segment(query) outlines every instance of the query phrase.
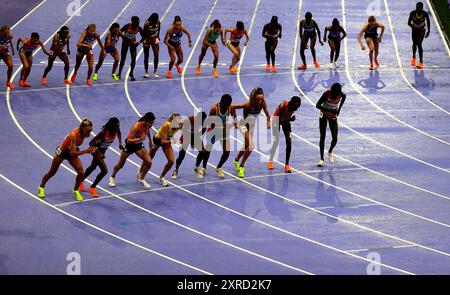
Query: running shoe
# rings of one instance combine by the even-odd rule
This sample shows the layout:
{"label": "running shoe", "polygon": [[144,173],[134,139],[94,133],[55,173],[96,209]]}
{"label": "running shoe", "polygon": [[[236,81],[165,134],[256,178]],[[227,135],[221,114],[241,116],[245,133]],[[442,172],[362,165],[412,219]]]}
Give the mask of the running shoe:
{"label": "running shoe", "polygon": [[195,71],[198,76],[201,72],[201,68],[198,64],[198,67],[197,65]]}
{"label": "running shoe", "polygon": [[98,73],[93,73],[93,80],[96,81],[98,80]]}
{"label": "running shoe", "polygon": [[73,194],[76,198],[76,200],[80,202],[83,201],[83,197],[80,192],[79,190],[72,190]]}
{"label": "running shoe", "polygon": [[168,71],[166,77],[167,78],[169,79],[172,78],[172,71]]}
{"label": "running shoe", "polygon": [[333,154],[329,152],[328,154],[328,158],[329,162],[333,163],[335,160]]}
{"label": "running shoe", "polygon": [[11,82],[7,82],[6,86],[10,88],[11,90],[15,89],[15,87],[13,83]]}
{"label": "running shoe", "polygon": [[148,77],[149,79],[149,73],[147,72],[145,72],[143,76],[143,78],[147,79]]}
{"label": "running shoe", "polygon": [[411,66],[416,66],[416,58],[413,57],[411,60]]}
{"label": "running shoe", "polygon": [[82,181],[79,186],[79,190],[83,192],[85,192],[85,188],[84,181]]}
{"label": "running shoe", "polygon": [[120,77],[118,76],[114,73],[110,75],[112,76],[110,77],[114,78],[112,79],[116,81],[120,80]]}
{"label": "running shoe", "polygon": [[151,185],[148,183],[147,183],[145,179],[141,179],[143,180],[139,180],[139,184],[140,182],[146,190],[151,188]]}
{"label": "running shoe", "polygon": [[244,177],[245,168],[243,167],[239,167],[238,173],[238,177],[240,178],[244,178],[245,176]]}
{"label": "running shoe", "polygon": [[380,67],[380,65],[377,59],[375,59],[374,64],[375,62],[375,67],[378,68]]}
{"label": "running shoe", "polygon": [[319,167],[323,167],[324,165],[324,161],[322,160],[321,159],[317,165]]}
{"label": "running shoe", "polygon": [[335,61],[333,62],[334,68],[339,68],[339,63],[338,65],[337,61]]}
{"label": "running shoe", "polygon": [[161,177],[160,180],[160,182],[163,187],[167,187],[169,186],[169,182],[163,177]]}
{"label": "running shoe", "polygon": [[43,187],[39,187],[38,190],[38,197],[41,198],[45,198],[45,188]]}
{"label": "running shoe", "polygon": [[64,82],[65,84],[70,85],[73,83],[68,79],[65,79]]}
{"label": "running shoe", "polygon": [[96,188],[89,187],[88,189],[90,194],[91,194],[93,198],[98,198],[99,196],[98,192],[97,192]]}
{"label": "running shoe", "polygon": [[272,67],[272,71],[273,73],[277,72],[277,68],[274,64]]}
{"label": "running shoe", "polygon": [[317,60],[314,60],[314,64],[316,68],[319,68],[320,66]]}
{"label": "running shoe", "polygon": [[304,64],[302,65],[297,67],[297,69],[302,70],[306,70],[307,68],[308,67]]}
{"label": "running shoe", "polygon": [[270,72],[270,64],[266,64],[266,72]]}
{"label": "running shoe", "polygon": [[129,76],[131,81],[135,81],[136,80],[134,76],[135,75],[130,74]]}
{"label": "running shoe", "polygon": [[333,69],[334,67],[334,63],[330,63],[329,65],[329,69]]}
{"label": "running shoe", "polygon": [[199,178],[203,178],[203,177],[206,173],[206,168],[201,168],[198,173],[197,176]]}
{"label": "running shoe", "polygon": [[109,181],[108,186],[111,187],[116,187],[116,182],[114,177],[110,176],[109,179]]}
{"label": "running shoe", "polygon": [[373,70],[374,68],[373,64],[371,64],[369,68],[369,70]]}
{"label": "running shoe", "polygon": [[25,81],[23,81],[23,87],[30,87],[33,86],[29,83]]}
{"label": "running shoe", "polygon": [[154,78],[159,78],[159,75],[157,71],[154,71]]}
{"label": "running shoe", "polygon": [[177,70],[180,75],[182,72],[182,68],[179,64],[177,67]]}
{"label": "running shoe", "polygon": [[220,77],[219,76],[216,69],[213,68],[212,71],[213,76],[216,78]]}
{"label": "running shoe", "polygon": [[236,171],[239,171],[240,163],[239,161],[234,160],[233,162],[235,166]]}
{"label": "running shoe", "polygon": [[271,160],[270,159],[267,165],[267,167],[269,170],[273,170],[274,169],[273,166],[273,161]]}
{"label": "running shoe", "polygon": [[235,67],[231,67],[230,70],[231,73],[234,74],[238,72],[238,69]]}
{"label": "running shoe", "polygon": [[25,82],[23,80],[19,80],[19,85],[20,87],[24,87],[23,83]]}
{"label": "running shoe", "polygon": [[86,82],[89,87],[93,86],[92,85],[92,81],[89,79],[88,78]]}
{"label": "running shoe", "polygon": [[71,79],[70,77],[71,82],[74,82],[76,79],[76,74],[72,74]]}
{"label": "running shoe", "polygon": [[178,175],[178,171],[179,170],[175,169],[172,174],[171,178],[173,179],[177,179]]}
{"label": "running shoe", "polygon": [[292,172],[290,167],[287,163],[285,166],[285,172],[287,173],[291,173]]}
{"label": "running shoe", "polygon": [[217,168],[216,170],[218,177],[223,178],[225,177],[223,176],[225,176],[222,168]]}
{"label": "running shoe", "polygon": [[423,63],[419,63],[418,65],[417,63],[417,68],[419,69],[423,69]]}
{"label": "running shoe", "polygon": [[196,174],[194,175],[198,175],[199,172],[198,167],[194,167],[193,172]]}
{"label": "running shoe", "polygon": [[41,80],[41,84],[45,86],[47,84],[46,77],[42,77]]}

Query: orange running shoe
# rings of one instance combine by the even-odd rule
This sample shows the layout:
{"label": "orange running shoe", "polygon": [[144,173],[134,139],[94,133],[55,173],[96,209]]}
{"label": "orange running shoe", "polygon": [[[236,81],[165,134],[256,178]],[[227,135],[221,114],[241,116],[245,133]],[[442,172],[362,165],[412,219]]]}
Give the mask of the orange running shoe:
{"label": "orange running shoe", "polygon": [[10,88],[11,90],[15,89],[15,87],[13,83],[11,82],[7,82],[6,86]]}
{"label": "orange running shoe", "polygon": [[19,85],[20,87],[24,87],[24,81],[23,80],[19,80]]}
{"label": "orange running shoe", "polygon": [[417,63],[417,68],[419,69],[423,69],[423,63],[419,63],[418,65]]}
{"label": "orange running shoe", "polygon": [[172,78],[172,71],[168,71],[166,77],[166,78],[170,79],[168,78]]}
{"label": "orange running shoe", "polygon": [[25,81],[23,81],[23,87],[30,87],[33,86],[29,83]]}
{"label": "orange running shoe", "polygon": [[76,78],[76,74],[72,74],[71,79],[70,78],[71,82],[74,82]]}
{"label": "orange running shoe", "polygon": [[235,67],[231,67],[230,72],[233,73],[233,74],[238,72],[238,69]]}
{"label": "orange running shoe", "polygon": [[92,87],[90,86],[92,86],[92,81],[90,79],[86,79],[88,80],[86,81],[88,86]]}
{"label": "orange running shoe", "polygon": [[73,83],[68,79],[65,79],[64,82],[65,84],[70,85]]}
{"label": "orange running shoe", "polygon": [[369,70],[373,70],[374,67],[372,63],[369,68]]}
{"label": "orange running shoe", "polygon": [[297,67],[297,69],[302,70],[306,70],[307,66],[304,64],[302,65]]}
{"label": "orange running shoe", "polygon": [[42,77],[41,79],[41,83],[42,85],[46,85],[47,84],[46,77]]}
{"label": "orange running shoe", "polygon": [[201,67],[199,66],[197,66],[195,70],[195,71],[198,76],[201,72]]}
{"label": "orange running shoe", "polygon": [[273,170],[274,169],[273,166],[273,161],[271,160],[270,159],[267,165],[267,167],[269,170]]}
{"label": "orange running shoe", "polygon": [[272,67],[272,72],[275,72],[273,73],[277,72],[277,68],[274,64]]}
{"label": "orange running shoe", "polygon": [[416,66],[416,59],[413,57],[411,61],[411,66]]}
{"label": "orange running shoe", "polygon": [[285,172],[287,173],[291,173],[292,172],[290,166],[289,165],[285,165]]}
{"label": "orange running shoe", "polygon": [[266,72],[270,72],[270,64],[266,64]]}
{"label": "orange running shoe", "polygon": [[99,196],[97,192],[96,188],[89,187],[88,189],[91,194],[93,198],[98,198]]}
{"label": "orange running shoe", "polygon": [[314,64],[316,68],[319,68],[320,66],[317,60],[314,60]]}
{"label": "orange running shoe", "polygon": [[83,180],[80,184],[79,189],[80,191],[85,192],[85,189],[84,182]]}
{"label": "orange running shoe", "polygon": [[373,62],[375,62],[375,67],[378,68],[380,67],[380,65],[377,59]]}
{"label": "orange running shoe", "polygon": [[179,64],[177,67],[177,70],[180,75],[182,72],[182,68]]}
{"label": "orange running shoe", "polygon": [[212,73],[215,78],[218,78],[219,76],[216,69],[213,68]]}

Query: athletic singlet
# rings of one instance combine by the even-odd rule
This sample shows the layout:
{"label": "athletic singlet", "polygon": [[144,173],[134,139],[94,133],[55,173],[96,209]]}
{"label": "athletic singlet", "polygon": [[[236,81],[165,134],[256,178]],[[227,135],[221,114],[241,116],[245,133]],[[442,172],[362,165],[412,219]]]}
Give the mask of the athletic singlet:
{"label": "athletic singlet", "polygon": [[[339,107],[339,105],[341,101],[341,94],[339,94],[336,98],[332,98],[331,95],[331,91],[328,91],[328,94],[326,99],[322,104],[321,106],[327,110],[333,111],[337,111]],[[336,119],[337,117],[335,113],[331,112],[323,111],[325,112],[322,112],[325,117],[332,119]]]}
{"label": "athletic singlet", "polygon": [[134,29],[132,28],[132,24],[129,23],[124,33],[124,37],[128,40],[130,40],[134,42],[136,41],[136,35],[141,31],[141,27],[139,25],[138,27]]}
{"label": "athletic singlet", "polygon": [[224,128],[227,123],[228,118],[231,116],[231,105],[223,115],[220,111],[220,103],[217,103],[216,105],[215,103],[216,115],[221,121],[222,122],[222,126],[214,126],[217,128]]}
{"label": "athletic singlet", "polygon": [[181,44],[181,40],[183,33],[181,30],[177,32],[173,31],[172,34],[171,33],[168,41],[172,43],[177,45]]}
{"label": "athletic singlet", "polygon": [[0,52],[7,52],[8,50],[8,46],[10,42],[11,38],[12,37],[8,34],[6,38],[4,39],[0,34]]}
{"label": "athletic singlet", "polygon": [[306,20],[302,20],[303,24],[303,32],[308,36],[313,36],[315,33],[315,21],[313,20],[312,19],[310,24],[307,24]]}
{"label": "athletic singlet", "polygon": [[245,32],[244,30],[240,31],[236,28],[231,32],[230,41],[233,43],[239,43],[243,36],[244,36]]}
{"label": "athletic singlet", "polygon": [[424,29],[426,24],[425,25],[425,20],[426,12],[424,11],[421,12],[423,13],[419,16],[417,12],[418,11],[413,11],[412,14],[412,23],[411,23],[414,29]]}
{"label": "athletic singlet", "polygon": [[365,33],[365,38],[376,38],[378,35],[378,31],[377,33],[378,26],[376,24],[373,26],[372,26],[368,24]]}
{"label": "athletic singlet", "polygon": [[63,152],[69,152],[72,141],[71,137],[69,136],[71,135],[75,136],[75,144],[77,147],[78,148],[82,144],[84,139],[81,139],[80,136],[79,128],[78,127],[74,129],[64,138],[64,139],[59,146],[60,151]]}
{"label": "athletic singlet", "polygon": [[[120,36],[118,33],[116,36],[112,36],[109,32],[111,43],[110,46],[107,47],[109,49],[115,49],[119,41]],[[106,46],[108,37],[109,36],[105,37],[105,46]]]}
{"label": "athletic singlet", "polygon": [[329,29],[329,34],[328,38],[339,39],[341,34],[341,26],[331,26],[330,31]]}
{"label": "athletic singlet", "polygon": [[[130,131],[127,137],[127,139],[139,138],[143,136],[143,135],[147,135],[149,132],[149,128],[146,128],[145,126],[145,122],[139,121],[135,123],[133,127]],[[133,132],[134,128],[137,127],[137,130],[134,134]],[[133,143],[136,144],[140,142],[138,142]]]}
{"label": "athletic singlet", "polygon": [[162,132],[164,127],[166,126],[168,127],[168,131],[166,137],[167,135],[166,139],[170,139],[175,133],[172,128],[172,122],[168,121],[166,121],[158,130],[155,136],[156,138],[161,139]]}
{"label": "athletic singlet", "polygon": [[86,32],[86,35],[82,42],[84,44],[90,45],[92,47],[96,40],[98,35],[97,36],[97,32],[94,36],[89,36]]}
{"label": "athletic singlet", "polygon": [[147,37],[153,37],[157,36],[160,29],[160,27],[159,22],[155,24],[152,24],[148,23],[146,30]]}
{"label": "athletic singlet", "polygon": [[101,149],[105,149],[109,148],[114,141],[117,135],[117,134],[113,136],[110,135],[109,131],[106,131],[102,139],[101,137],[95,144],[96,147]]}
{"label": "athletic singlet", "polygon": [[267,32],[267,37],[274,39],[278,39],[280,35],[280,28],[281,26],[277,23],[276,25],[272,25],[272,23],[265,24],[264,31]]}
{"label": "athletic singlet", "polygon": [[37,42],[35,42],[31,39],[27,39],[29,40],[22,46],[20,50],[22,50],[26,52],[31,52],[35,50],[36,48],[40,46],[41,45]]}
{"label": "athletic singlet", "polygon": [[54,51],[63,51],[65,46],[68,43],[69,37],[68,35],[65,39],[61,38],[60,34],[58,32],[58,39],[56,43],[53,43],[51,49]]}
{"label": "athletic singlet", "polygon": [[215,43],[218,38],[220,37],[220,33],[216,34],[213,28],[211,30],[210,28],[210,33],[208,37],[208,41],[211,43]]}
{"label": "athletic singlet", "polygon": [[274,117],[277,116],[279,117],[279,122],[281,123],[285,122],[292,117],[292,116],[294,112],[290,112],[288,106],[288,101],[284,100],[279,104],[273,115]]}

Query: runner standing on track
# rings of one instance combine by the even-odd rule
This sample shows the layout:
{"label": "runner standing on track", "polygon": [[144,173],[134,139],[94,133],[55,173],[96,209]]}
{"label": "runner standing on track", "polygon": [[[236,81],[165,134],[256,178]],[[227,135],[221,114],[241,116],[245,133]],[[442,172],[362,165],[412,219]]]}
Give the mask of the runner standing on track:
{"label": "runner standing on track", "polygon": [[239,61],[241,56],[240,41],[245,34],[246,40],[243,46],[246,47],[249,41],[249,36],[247,31],[244,26],[244,22],[238,21],[235,28],[231,28],[225,29],[224,37],[225,41],[228,33],[230,33],[230,39],[226,42],[227,46],[233,55],[232,61],[229,69],[231,74],[237,73],[237,69],[236,66]]}
{"label": "runner standing on track", "polygon": [[326,37],[327,39],[327,32],[329,31],[328,39],[328,43],[330,47],[330,68],[338,68],[337,60],[338,60],[340,52],[341,42],[347,35],[343,27],[339,23],[338,19],[334,18],[331,26],[325,27],[324,36],[324,42],[327,42]]}
{"label": "runner standing on track", "polygon": [[148,69],[150,50],[151,46],[153,52],[154,58],[153,62],[154,68],[154,77],[157,78],[159,77],[157,70],[159,61],[159,55],[160,33],[161,23],[159,19],[159,15],[153,12],[144,24],[143,32],[144,40],[143,44],[144,58],[144,66],[145,72],[143,78],[149,78]]}
{"label": "runner standing on track", "polygon": [[211,24],[204,37],[198,61],[198,64],[196,68],[196,73],[198,76],[201,72],[201,63],[203,59],[206,54],[208,48],[211,48],[214,57],[212,73],[215,78],[219,77],[216,69],[217,67],[219,56],[219,47],[216,41],[220,37],[223,45],[226,46],[223,32],[221,23],[216,19]]}
{"label": "runner standing on track", "polygon": [[114,63],[112,69],[111,76],[115,81],[119,81],[119,77],[115,74],[119,61],[119,54],[117,49],[117,45],[119,41],[121,35],[120,30],[120,25],[117,23],[113,23],[109,29],[107,36],[105,38],[105,42],[104,44],[105,48],[105,52],[101,51],[98,60],[97,64],[94,71],[93,78],[94,82],[98,80],[98,72],[103,63],[105,57],[109,54],[114,58]]}
{"label": "runner standing on track", "polygon": [[[48,64],[41,79],[41,84],[46,86],[47,82],[46,77],[51,70],[54,62],[57,56],[64,64],[64,83],[71,86],[71,82],[68,78],[70,65],[69,64],[69,60],[68,55],[70,55],[69,41],[70,41],[69,29],[67,26],[63,26],[59,31],[59,32],[54,35],[52,45],[50,49],[52,53],[48,58]],[[67,54],[64,50],[65,47],[67,47]]]}
{"label": "runner standing on track", "polygon": [[315,68],[319,68],[320,66],[316,58],[316,53],[315,48],[316,40],[319,40],[320,45],[323,46],[323,43],[321,39],[320,30],[316,22],[312,17],[313,17],[311,12],[307,12],[304,19],[300,21],[300,37],[301,41],[300,50],[300,54],[303,64],[297,68],[305,71],[307,67],[305,55],[305,51],[308,47],[308,41],[310,41],[310,48],[311,52],[314,62]]}
{"label": "runner standing on track", "polygon": [[[183,61],[183,52],[181,44],[181,39],[184,32],[188,37],[188,46],[192,48],[191,36],[189,32],[182,24],[181,17],[179,16],[175,16],[174,20],[171,27],[167,31],[163,42],[167,45],[170,58],[169,69],[166,78],[172,78],[172,69],[174,65],[175,65],[179,74],[183,73],[182,72],[182,68],[180,65]],[[176,57],[178,59],[176,62]]]}
{"label": "runner standing on track", "polygon": [[[375,16],[370,16],[367,23],[363,27],[358,35],[358,41],[360,45],[362,50],[366,49],[362,41],[363,33],[367,44],[369,48],[369,52],[370,66],[369,70],[373,70],[374,64],[377,69],[380,65],[378,60],[379,48],[379,44],[381,43],[383,34],[384,34],[385,26],[381,23],[377,22]],[[378,36],[377,28],[381,28],[381,32],[379,36]]]}
{"label": "runner standing on track", "polygon": [[7,78],[6,87],[8,87],[12,90],[16,88],[15,87],[11,81],[11,79],[13,71],[13,63],[11,55],[8,48],[11,47],[11,51],[13,56],[15,54],[14,49],[13,42],[12,44],[13,36],[13,35],[9,26],[5,25],[0,28],[0,60],[3,60],[4,62],[7,66]]}
{"label": "runner standing on track", "polygon": [[[419,69],[423,69],[423,52],[422,43],[424,38],[428,38],[430,31],[430,19],[428,13],[423,10],[423,3],[419,1],[416,5],[416,10],[411,12],[408,20],[408,24],[412,30],[412,44],[413,42],[412,48],[413,56],[411,61],[411,65],[415,66]],[[416,54],[418,48],[419,54],[419,64],[416,63]]]}
{"label": "runner standing on track", "polygon": [[130,69],[130,74],[129,76],[131,81],[135,81],[134,74],[134,70],[136,63],[137,52],[137,48],[140,42],[137,39],[137,34],[140,33],[142,38],[142,28],[139,24],[140,20],[138,16],[132,16],[131,22],[122,27],[120,31],[122,34],[122,38],[121,55],[118,76],[120,80],[128,51],[129,49],[131,58]]}
{"label": "runner standing on track", "polygon": [[278,16],[272,16],[271,21],[263,26],[262,37],[266,39],[265,43],[266,63],[266,72],[270,72],[270,65],[272,61],[272,72],[276,72],[277,70],[275,63],[275,57],[276,59],[275,50],[278,43],[278,39],[282,39],[282,26],[278,22]]}

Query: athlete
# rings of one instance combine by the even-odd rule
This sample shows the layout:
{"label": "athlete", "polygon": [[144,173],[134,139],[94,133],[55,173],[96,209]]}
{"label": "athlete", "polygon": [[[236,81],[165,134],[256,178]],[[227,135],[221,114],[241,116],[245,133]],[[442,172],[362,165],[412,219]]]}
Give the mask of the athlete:
{"label": "athlete", "polygon": [[113,23],[110,27],[108,32],[105,38],[104,49],[105,47],[104,53],[102,50],[100,53],[97,64],[96,64],[93,76],[93,80],[96,81],[98,80],[98,72],[102,65],[106,56],[109,54],[113,57],[114,63],[112,68],[111,77],[116,81],[120,80],[116,74],[116,70],[119,63],[119,55],[117,47],[118,42],[121,35],[120,29],[120,25],[117,23]]}
{"label": "athlete", "polygon": [[[47,51],[38,33],[33,32],[30,38],[19,38],[17,42],[17,49],[21,61],[23,66],[21,72],[19,83],[19,86],[24,87],[32,87],[26,80],[31,72],[31,68],[33,64],[33,52],[36,48],[40,46],[43,50],[45,54],[49,56],[52,55],[52,52]],[[19,48],[20,43],[24,44]]]}
{"label": "athlete", "polygon": [[83,197],[80,192],[79,188],[84,176],[84,171],[82,163],[79,156],[85,154],[91,154],[96,151],[96,147],[91,146],[84,150],[80,150],[79,148],[82,144],[85,138],[89,137],[93,127],[92,123],[88,118],[81,121],[78,127],[72,130],[64,139],[57,149],[52,161],[50,169],[44,176],[38,188],[38,196],[41,198],[45,198],[45,186],[49,179],[53,177],[64,160],[68,161],[70,165],[74,168],[77,174],[73,191],[72,191],[77,201],[82,201]]}
{"label": "athlete", "polygon": [[[275,64],[275,57],[276,59],[275,50],[278,43],[278,39],[282,39],[282,26],[278,22],[278,16],[272,16],[271,21],[265,25],[262,32],[262,36],[266,39],[265,44],[266,62],[266,72],[270,72],[270,69],[272,69],[272,73],[277,71]],[[272,60],[272,68],[269,66]]]}
{"label": "athlete", "polygon": [[102,130],[90,141],[89,145],[96,148],[96,151],[92,154],[93,158],[91,163],[84,173],[83,181],[81,183],[80,187],[80,191],[85,191],[84,181],[98,166],[100,169],[100,173],[96,177],[94,181],[88,189],[88,190],[94,198],[100,197],[99,196],[96,189],[97,184],[108,174],[108,169],[104,159],[106,151],[111,145],[117,136],[119,143],[119,147],[121,150],[124,148],[122,144],[122,140],[120,128],[120,123],[118,118],[112,116],[108,121],[102,128]]}
{"label": "athlete", "polygon": [[[54,35],[51,47],[50,49],[52,53],[48,58],[48,64],[41,79],[41,84],[46,86],[47,82],[46,77],[51,70],[54,62],[57,56],[64,64],[64,83],[71,86],[71,82],[68,78],[69,72],[69,60],[68,55],[70,55],[69,40],[70,42],[69,28],[66,26],[64,26]],[[64,50],[65,47],[67,47],[67,54]]]}
{"label": "athlete", "polygon": [[148,136],[149,142],[149,148],[153,146],[149,130],[153,125],[155,118],[154,114],[152,112],[148,112],[135,123],[131,129],[125,141],[125,148],[121,152],[120,158],[117,164],[116,164],[110,177],[108,185],[111,187],[116,187],[116,175],[120,169],[122,169],[128,157],[134,153],[143,161],[140,172],[137,176],[137,181],[143,185],[144,189],[150,189],[151,185],[145,181],[145,177],[150,169],[152,162],[152,160],[148,152],[144,147],[143,143]]}
{"label": "athlete", "polygon": [[88,64],[88,68],[87,79],[86,81],[88,86],[92,86],[91,76],[93,71],[94,58],[94,54],[92,48],[96,40],[101,48],[101,55],[106,55],[106,53],[104,45],[100,38],[100,35],[96,31],[96,24],[89,24],[86,29],[81,35],[80,39],[78,40],[77,47],[76,63],[74,71],[71,77],[71,82],[75,81],[78,70],[84,57],[86,57]]}
{"label": "athlete", "polygon": [[340,52],[341,42],[347,35],[343,27],[339,23],[338,19],[334,18],[331,26],[325,27],[324,36],[324,42],[327,42],[327,32],[329,32],[328,38],[328,42],[330,49],[330,69],[339,67],[337,63],[339,56]]}
{"label": "athlete", "polygon": [[[381,23],[377,22],[375,16],[370,16],[367,23],[362,28],[358,35],[358,41],[360,45],[362,50],[366,49],[362,41],[363,33],[367,44],[369,48],[369,52],[370,66],[369,70],[374,70],[374,63],[376,68],[379,68],[380,65],[378,60],[379,48],[379,44],[381,43],[383,34],[384,34],[385,26]],[[377,28],[381,28],[381,32],[379,36],[378,36]]]}
{"label": "athlete", "polygon": [[[249,35],[247,31],[244,26],[244,22],[238,21],[235,28],[231,28],[225,29],[224,34],[224,38],[227,42],[226,41],[226,45],[233,54],[232,62],[229,68],[231,74],[237,73],[237,69],[236,66],[239,61],[241,56],[240,41],[244,35],[247,38],[243,45],[244,47],[248,45],[249,39]],[[228,40],[227,39],[227,33],[230,33],[230,39]]]}
{"label": "athlete", "polygon": [[[165,176],[174,164],[174,155],[172,147],[172,142],[171,140],[175,133],[183,128],[183,117],[179,114],[173,113],[168,119],[158,130],[156,134],[154,135],[153,140],[154,145],[152,147],[150,152],[150,156],[153,160],[159,148],[161,147],[166,157],[167,162],[159,178],[161,185],[165,187],[169,186],[169,184],[165,178]],[[142,172],[142,165],[139,171]]]}
{"label": "athlete", "polygon": [[7,25],[6,25],[0,28],[0,60],[3,60],[4,62],[7,66],[7,78],[6,87],[8,87],[12,90],[16,88],[15,87],[11,81],[12,74],[13,70],[13,63],[11,55],[9,52],[9,47],[11,47],[11,52],[13,56],[15,54],[13,45],[12,41],[13,39],[13,35],[9,26]]}
{"label": "athlete", "polygon": [[208,48],[211,48],[214,58],[213,63],[213,67],[212,72],[214,77],[216,78],[219,76],[216,70],[219,56],[219,48],[216,40],[220,37],[223,45],[226,46],[223,32],[221,23],[216,18],[210,26],[205,35],[202,45],[201,52],[199,56],[198,65],[196,68],[196,73],[197,75],[201,73],[201,63],[203,59],[206,54]]}
{"label": "athlete", "polygon": [[228,94],[224,94],[221,98],[220,102],[213,105],[210,111],[208,121],[210,127],[208,128],[206,138],[207,142],[206,147],[205,157],[203,160],[203,167],[198,171],[197,176],[201,179],[205,174],[208,160],[213,147],[214,143],[220,141],[222,148],[222,155],[216,168],[216,173],[221,178],[225,177],[222,167],[228,159],[230,154],[230,148],[229,129],[233,126],[237,127],[235,109],[231,106],[232,102],[232,97]]}
{"label": "athlete", "polygon": [[[266,126],[267,124],[267,129],[271,129],[271,118],[266,102],[264,98],[264,93],[263,88],[257,87],[252,90],[250,94],[250,98],[247,102],[233,106],[234,109],[243,109],[243,119],[239,123],[239,128],[243,135],[245,139],[245,144],[239,152],[234,161],[235,166],[238,173],[238,177],[243,178],[245,170],[244,166],[254,147],[253,136],[255,130],[256,124],[257,119],[263,109],[267,119]],[[242,158],[241,162],[238,161]]]}
{"label": "athlete", "polygon": [[[424,38],[428,38],[430,31],[430,19],[428,13],[423,10],[423,3],[419,1],[416,5],[416,10],[411,12],[408,20],[408,24],[412,29],[412,40],[413,44],[412,46],[413,56],[411,61],[411,65],[415,66],[419,69],[423,69],[423,52],[422,43]],[[418,48],[419,54],[419,63],[416,63],[416,52]]]}
{"label": "athlete", "polygon": [[325,91],[317,103],[315,107],[321,111],[320,116],[319,122],[320,136],[320,156],[321,158],[317,166],[322,167],[324,166],[324,150],[326,133],[327,123],[329,124],[331,132],[332,138],[331,144],[328,152],[328,156],[329,162],[334,163],[334,157],[332,153],[333,150],[336,145],[338,138],[338,126],[337,117],[339,116],[341,109],[344,104],[347,95],[343,93],[341,84],[336,83],[332,85],[330,90]]}
{"label": "athlete", "polygon": [[154,58],[153,62],[154,68],[154,77],[157,78],[159,77],[157,69],[158,69],[159,55],[160,33],[161,23],[159,17],[157,13],[152,13],[144,25],[143,31],[143,35],[145,39],[143,44],[144,56],[144,63],[145,73],[143,77],[145,78],[149,78],[148,69],[149,57],[150,51],[150,46],[153,52]]}
{"label": "athlete", "polygon": [[198,168],[200,164],[203,160],[206,151],[203,145],[202,136],[205,132],[207,128],[203,128],[203,124],[207,117],[207,114],[204,112],[199,112],[196,116],[192,115],[185,119],[183,123],[183,133],[180,139],[181,147],[178,156],[176,160],[176,165],[174,170],[172,174],[172,178],[175,179],[178,177],[178,172],[181,165],[185,157],[187,149],[191,147],[198,150],[198,153],[194,170],[197,175],[198,173]]}
{"label": "athlete", "polygon": [[279,143],[280,127],[282,128],[285,137],[286,145],[286,150],[285,173],[292,173],[289,164],[291,149],[291,122],[295,121],[295,117],[293,114],[300,108],[301,104],[301,99],[297,96],[293,96],[290,101],[284,100],[279,104],[275,111],[273,115],[272,121],[272,125],[274,134],[274,141],[272,146],[270,155],[270,159],[268,163],[268,169],[273,171],[273,159]]}
{"label": "athlete", "polygon": [[315,68],[319,68],[320,66],[316,58],[315,44],[318,36],[319,43],[323,47],[323,43],[320,36],[320,30],[316,21],[312,19],[312,15],[311,12],[307,12],[304,19],[300,21],[300,37],[301,41],[300,50],[300,54],[303,64],[297,68],[305,71],[307,67],[305,55],[305,51],[308,47],[308,41],[310,41],[310,48],[311,52],[314,62]]}
{"label": "athlete", "polygon": [[130,74],[129,76],[131,81],[135,81],[134,70],[136,62],[137,52],[137,47],[143,40],[137,42],[137,36],[138,32],[142,37],[142,28],[139,24],[140,20],[138,16],[133,16],[131,19],[131,23],[127,24],[120,29],[120,31],[122,34],[122,40],[121,55],[118,76],[120,80],[125,62],[128,49],[130,52],[131,59],[130,68]]}
{"label": "athlete", "polygon": [[[166,78],[172,78],[172,69],[174,65],[175,65],[179,74],[183,73],[182,72],[182,68],[180,65],[183,61],[183,51],[181,45],[181,39],[184,32],[188,37],[188,43],[189,47],[193,47],[192,46],[191,36],[189,32],[182,24],[181,17],[179,16],[175,16],[174,20],[171,27],[167,31],[163,42],[167,45],[170,58],[169,69]],[[178,59],[175,64],[176,56]]]}

